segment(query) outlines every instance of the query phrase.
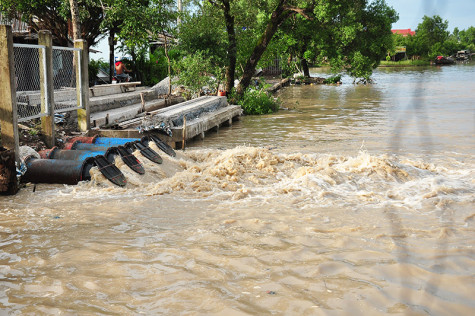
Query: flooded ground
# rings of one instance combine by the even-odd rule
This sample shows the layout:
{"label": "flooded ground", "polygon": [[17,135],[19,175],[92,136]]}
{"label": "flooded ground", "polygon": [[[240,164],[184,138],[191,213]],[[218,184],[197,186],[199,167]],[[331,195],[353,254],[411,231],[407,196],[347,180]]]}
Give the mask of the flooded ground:
{"label": "flooded ground", "polygon": [[46,185],[28,186],[15,197],[0,197],[0,308],[6,314],[167,315],[382,315],[469,315],[475,312],[474,291],[475,155],[475,68],[473,64],[441,68],[401,69],[378,69],[374,76],[376,85],[354,86],[348,77],[341,86],[291,86],[280,93],[284,109],[273,115],[257,117],[244,117],[230,128],[224,128],[189,146],[175,158],[165,157],[163,165],[155,165],[139,156],[148,172],[142,176],[134,174],[118,161],[129,182],[126,188],[113,187],[93,169],[93,181],[75,186]]}

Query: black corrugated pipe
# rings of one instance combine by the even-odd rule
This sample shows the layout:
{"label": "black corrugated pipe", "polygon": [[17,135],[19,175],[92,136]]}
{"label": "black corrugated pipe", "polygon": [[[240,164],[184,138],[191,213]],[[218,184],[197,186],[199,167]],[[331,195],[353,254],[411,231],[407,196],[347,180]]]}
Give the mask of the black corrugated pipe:
{"label": "black corrugated pipe", "polygon": [[80,181],[85,181],[91,179],[89,171],[95,165],[94,158],[88,158],[82,161],[70,160],[42,159],[35,158],[34,156],[29,156],[24,160],[27,170],[22,177],[22,182],[43,183],[70,184],[76,184]]}

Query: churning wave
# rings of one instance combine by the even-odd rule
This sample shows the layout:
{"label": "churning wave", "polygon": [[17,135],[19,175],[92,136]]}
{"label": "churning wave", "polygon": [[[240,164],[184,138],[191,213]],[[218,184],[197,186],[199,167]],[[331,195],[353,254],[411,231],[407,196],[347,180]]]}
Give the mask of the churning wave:
{"label": "churning wave", "polygon": [[[383,154],[379,156],[362,150],[354,155],[282,153],[263,148],[242,146],[227,150],[191,150],[180,153],[177,158],[165,157],[162,165],[155,165],[136,153],[146,170],[146,176],[136,175],[119,161],[116,162],[128,179],[128,184],[125,190],[130,194],[142,193],[148,196],[172,194],[195,198],[211,198],[219,200],[262,199],[272,198],[284,201],[288,198],[305,198],[308,203],[323,206],[333,206],[348,207],[361,205],[378,207],[391,206],[419,209],[429,206],[442,207],[453,202],[473,202],[475,198],[475,168],[471,163],[452,160],[426,162],[422,159]],[[104,187],[111,191],[110,185],[96,170],[92,170],[93,180],[87,187]],[[124,189],[115,189],[120,193]]]}

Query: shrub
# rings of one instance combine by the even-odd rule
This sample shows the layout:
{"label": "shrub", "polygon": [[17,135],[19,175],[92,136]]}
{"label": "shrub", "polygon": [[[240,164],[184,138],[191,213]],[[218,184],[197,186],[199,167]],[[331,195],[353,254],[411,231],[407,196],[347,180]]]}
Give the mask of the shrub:
{"label": "shrub", "polygon": [[335,84],[341,82],[341,75],[335,75],[337,76],[333,76],[326,79],[324,81],[325,84]]}
{"label": "shrub", "polygon": [[206,53],[203,51],[198,51],[193,54],[184,57],[179,60],[174,62],[173,67],[178,79],[174,82],[184,86],[194,94],[199,96],[201,94],[203,87],[210,86],[215,83],[216,79],[212,77],[215,68],[210,58],[206,57]]}
{"label": "shrub", "polygon": [[280,104],[280,100],[278,99],[276,100],[263,89],[249,89],[245,92],[244,96],[240,99],[236,100],[235,95],[231,95],[231,99],[233,99],[243,108],[244,114],[249,115],[254,115],[269,114],[278,111]]}
{"label": "shrub", "polygon": [[164,53],[163,49],[158,49],[148,56],[144,54],[137,57],[136,63],[137,75],[137,79],[141,81],[143,85],[148,86],[152,86],[159,82],[168,76],[168,63]]}
{"label": "shrub", "polygon": [[90,60],[88,66],[89,86],[93,86],[95,84],[99,70],[101,67],[104,68],[104,64],[108,66],[109,64],[105,62],[101,59],[97,60]]}

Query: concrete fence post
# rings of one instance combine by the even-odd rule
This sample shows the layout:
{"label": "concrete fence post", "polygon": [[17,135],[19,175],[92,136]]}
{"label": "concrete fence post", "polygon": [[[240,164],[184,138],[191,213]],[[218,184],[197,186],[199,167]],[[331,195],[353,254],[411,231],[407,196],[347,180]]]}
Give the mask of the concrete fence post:
{"label": "concrete fence post", "polygon": [[19,162],[18,152],[19,144],[18,119],[16,96],[15,74],[13,48],[13,39],[11,26],[7,25],[0,25],[0,57],[0,87],[0,122],[2,146],[15,152],[15,161]]}
{"label": "concrete fence post", "polygon": [[[38,33],[38,45],[43,45],[47,48],[39,50],[40,70],[40,82],[41,104],[41,111],[43,112],[47,111],[48,115],[41,118],[41,123],[42,131],[45,136],[45,143],[49,148],[55,146],[54,112],[54,97],[53,74],[52,44],[52,33],[47,30],[40,30]],[[46,64],[42,65],[44,61]]]}
{"label": "concrete fence post", "polygon": [[20,164],[19,157],[19,143],[18,120],[16,97],[16,90],[14,64],[13,39],[11,26],[5,25],[0,25],[0,117],[1,139],[1,144],[7,151],[0,150],[0,194],[15,194],[18,190],[18,179],[16,175],[16,163]]}
{"label": "concrete fence post", "polygon": [[88,49],[87,44],[85,40],[75,40],[74,45],[75,48],[81,48],[79,62],[76,62],[76,74],[77,96],[78,107],[82,107],[77,110],[78,124],[79,130],[84,132],[90,130],[90,118],[89,95],[89,87],[88,68],[89,60]]}

